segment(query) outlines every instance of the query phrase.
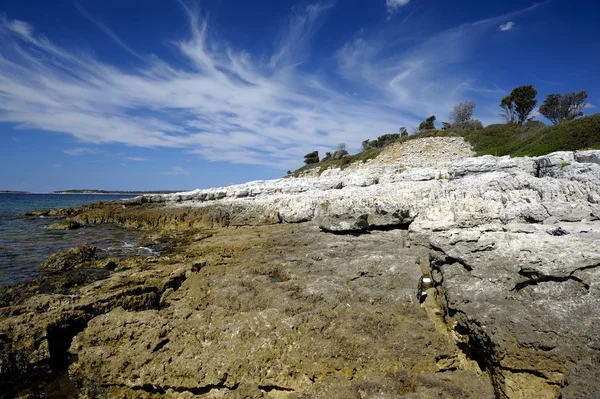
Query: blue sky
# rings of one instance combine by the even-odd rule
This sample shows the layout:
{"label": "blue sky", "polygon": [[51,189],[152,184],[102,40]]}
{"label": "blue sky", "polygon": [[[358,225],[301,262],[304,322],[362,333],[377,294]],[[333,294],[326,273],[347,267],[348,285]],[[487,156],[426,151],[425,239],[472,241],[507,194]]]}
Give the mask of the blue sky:
{"label": "blue sky", "polygon": [[466,99],[477,102],[476,117],[486,124],[500,123],[498,103],[513,87],[532,83],[538,90],[540,104],[548,93],[589,90],[587,114],[594,113],[600,105],[600,80],[597,72],[600,56],[599,2],[590,0],[505,1],[387,0],[290,1],[284,0],[207,0],[194,2],[170,0],[21,0],[0,2],[0,188],[42,192],[71,188],[119,189],[123,190],[196,189],[280,176],[302,165],[303,155],[316,149],[322,154],[343,142],[356,151],[363,140],[415,125],[434,113],[440,122],[447,119],[453,105]]}

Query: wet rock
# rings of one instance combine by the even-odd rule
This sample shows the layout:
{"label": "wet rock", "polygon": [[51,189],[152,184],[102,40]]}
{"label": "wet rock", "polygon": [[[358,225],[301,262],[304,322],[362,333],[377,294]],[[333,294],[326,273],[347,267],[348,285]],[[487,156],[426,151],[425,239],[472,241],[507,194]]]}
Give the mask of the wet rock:
{"label": "wet rock", "polygon": [[103,273],[103,279],[77,279],[78,284],[64,283],[75,276],[97,275],[102,272],[91,273],[81,270],[74,270],[13,287],[9,287],[0,293],[0,392],[2,397],[15,397],[19,396],[46,397],[44,391],[56,394],[58,381],[62,379],[69,362],[68,351],[72,338],[85,328],[91,319],[118,307],[132,311],[137,311],[156,308],[165,290],[178,288],[185,277],[185,270],[176,265],[164,265],[158,270],[143,270],[139,267],[117,273],[110,277]]}
{"label": "wet rock", "polygon": [[40,270],[49,271],[64,271],[72,269],[84,263],[96,259],[96,252],[97,248],[88,244],[83,244],[77,248],[73,248],[66,251],[52,254],[49,258],[40,265]]}
{"label": "wet rock", "polygon": [[65,221],[61,222],[55,223],[49,226],[48,227],[49,230],[74,230],[83,227],[83,225],[77,222],[73,221]]}

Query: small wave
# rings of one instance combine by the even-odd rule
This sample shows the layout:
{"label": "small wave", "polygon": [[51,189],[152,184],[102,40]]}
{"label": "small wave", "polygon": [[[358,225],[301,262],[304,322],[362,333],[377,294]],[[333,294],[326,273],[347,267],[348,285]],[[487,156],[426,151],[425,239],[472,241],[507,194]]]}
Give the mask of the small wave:
{"label": "small wave", "polygon": [[122,244],[120,247],[116,247],[112,246],[105,249],[103,250],[108,251],[118,251],[129,250],[133,250],[136,248],[135,245],[129,242],[125,241],[124,240]]}
{"label": "small wave", "polygon": [[156,251],[150,248],[141,246],[142,247],[137,247],[140,249],[149,253],[154,256],[160,256],[160,252],[158,251]]}

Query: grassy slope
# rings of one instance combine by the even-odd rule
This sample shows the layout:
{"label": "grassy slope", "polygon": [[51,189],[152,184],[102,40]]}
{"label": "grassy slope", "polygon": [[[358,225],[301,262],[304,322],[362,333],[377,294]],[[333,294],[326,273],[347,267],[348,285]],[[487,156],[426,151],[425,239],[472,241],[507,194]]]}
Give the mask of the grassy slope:
{"label": "grassy slope", "polygon": [[581,119],[557,125],[540,128],[536,123],[529,126],[505,125],[490,125],[480,131],[468,132],[456,132],[472,144],[478,155],[490,154],[500,156],[504,155],[519,156],[540,156],[556,151],[572,151],[582,149],[600,149],[600,114],[596,114]]}
{"label": "grassy slope", "polygon": [[[539,122],[530,122],[523,126],[502,124],[490,125],[479,131],[457,131],[453,130],[443,131],[431,130],[399,139],[399,142],[427,137],[438,137],[463,136],[472,146],[477,155],[489,155],[501,156],[505,155],[518,156],[538,156],[557,151],[571,151],[583,149],[600,149],[600,113],[580,119],[552,126],[545,126]],[[321,171],[331,167],[343,167],[353,162],[375,158],[381,153],[381,149],[372,149],[353,155],[349,155],[339,160],[328,160],[318,164],[302,166],[298,171],[319,167]]]}

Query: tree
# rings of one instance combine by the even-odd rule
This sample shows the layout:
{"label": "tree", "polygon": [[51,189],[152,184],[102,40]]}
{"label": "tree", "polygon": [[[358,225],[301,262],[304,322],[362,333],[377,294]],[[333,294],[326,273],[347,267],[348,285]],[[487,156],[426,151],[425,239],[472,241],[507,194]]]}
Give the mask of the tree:
{"label": "tree", "polygon": [[452,128],[452,124],[447,122],[442,122],[442,130],[448,130]]}
{"label": "tree", "polygon": [[304,156],[304,161],[306,165],[314,164],[319,163],[319,158],[318,151],[314,151],[309,153]]}
{"label": "tree", "polygon": [[332,154],[333,159],[340,159],[347,155],[348,155],[348,151],[346,149],[347,147],[345,143],[339,143],[337,146],[336,151]]}
{"label": "tree", "polygon": [[573,92],[567,93],[563,95],[559,94],[550,94],[539,109],[539,112],[553,123],[558,124],[567,121],[573,120],[584,115],[582,111],[586,104],[585,102],[588,97],[587,91],[582,91],[577,93]]}
{"label": "tree", "polygon": [[505,119],[506,123],[515,123],[515,116],[514,103],[511,96],[509,95],[508,95],[501,100],[500,106],[503,110],[502,114],[501,112],[501,116]]}
{"label": "tree", "polygon": [[428,117],[426,120],[419,125],[419,131],[430,130],[436,129],[435,128],[434,122],[436,119],[435,115]]}
{"label": "tree", "polygon": [[467,101],[458,104],[454,106],[453,110],[450,114],[450,124],[456,124],[466,122],[472,119],[476,105],[474,101]]}
{"label": "tree", "polygon": [[537,104],[536,95],[537,97],[537,90],[533,88],[533,86],[529,85],[527,86],[521,86],[514,89],[511,94],[515,105],[515,112],[517,120],[520,124],[526,122]]}
{"label": "tree", "polygon": [[399,128],[400,136],[400,137],[404,137],[408,136],[408,132],[406,127],[401,127]]}
{"label": "tree", "polygon": [[510,95],[503,98],[499,106],[504,110],[503,116],[508,123],[516,122],[522,124],[530,119],[530,115],[537,104],[537,100],[535,98],[537,95],[537,90],[530,85],[522,86],[513,89]]}

